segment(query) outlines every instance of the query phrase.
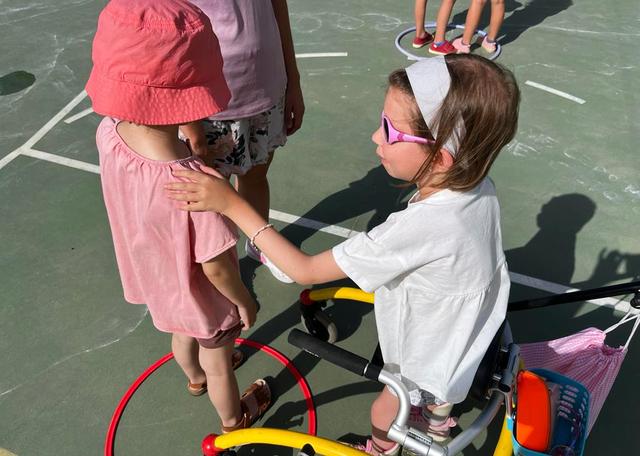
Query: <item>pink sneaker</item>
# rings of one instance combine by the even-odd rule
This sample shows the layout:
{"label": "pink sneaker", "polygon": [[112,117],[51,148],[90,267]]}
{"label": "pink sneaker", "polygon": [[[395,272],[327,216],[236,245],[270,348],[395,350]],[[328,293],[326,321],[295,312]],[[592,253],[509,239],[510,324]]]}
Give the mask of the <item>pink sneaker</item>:
{"label": "pink sneaker", "polygon": [[471,44],[465,44],[463,43],[463,39],[464,38],[460,37],[455,39],[452,43],[453,47],[457,50],[457,53],[462,54],[466,54],[470,53]]}
{"label": "pink sneaker", "polygon": [[458,52],[452,45],[449,41],[445,40],[445,41],[438,43],[432,43],[428,50],[429,53],[437,55],[443,55],[454,54]]}
{"label": "pink sneaker", "polygon": [[372,456],[394,456],[398,455],[400,446],[396,442],[390,449],[386,450],[381,450],[377,448],[372,439],[367,439],[366,444],[352,444],[342,443],[353,448],[364,452]]}
{"label": "pink sneaker", "polygon": [[430,43],[433,41],[433,37],[430,33],[426,32],[425,31],[426,35],[423,38],[415,37],[412,42],[412,47],[418,49],[416,48],[421,48]]}
{"label": "pink sneaker", "polygon": [[496,51],[496,41],[490,41],[486,35],[483,40],[482,38],[481,45],[481,47],[487,52],[491,54],[495,53]]}

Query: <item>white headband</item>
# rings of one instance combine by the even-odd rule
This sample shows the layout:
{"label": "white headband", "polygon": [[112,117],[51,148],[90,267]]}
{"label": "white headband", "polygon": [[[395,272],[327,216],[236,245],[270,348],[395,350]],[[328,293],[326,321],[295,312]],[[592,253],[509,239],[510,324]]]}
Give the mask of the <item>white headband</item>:
{"label": "white headband", "polygon": [[[434,118],[449,90],[451,81],[448,69],[443,56],[429,58],[423,59],[406,68],[406,72],[417,103],[423,117],[430,130],[436,139],[438,127]],[[463,125],[461,119],[454,129],[453,133],[443,146],[447,150],[455,157],[458,151],[458,140],[463,130]]]}

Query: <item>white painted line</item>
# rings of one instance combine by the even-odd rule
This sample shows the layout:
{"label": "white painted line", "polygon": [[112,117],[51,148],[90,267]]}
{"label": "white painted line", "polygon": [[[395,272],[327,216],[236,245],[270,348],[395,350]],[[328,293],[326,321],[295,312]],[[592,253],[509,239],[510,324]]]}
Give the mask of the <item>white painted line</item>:
{"label": "white painted line", "polygon": [[0,169],[1,169],[25,151],[29,149],[37,142],[59,122],[63,118],[79,103],[83,100],[87,93],[84,90],[79,94],[55,115],[42,127],[24,144],[1,159],[0,160]]}
{"label": "white painted line", "polygon": [[271,209],[268,216],[272,219],[300,226],[335,235],[340,237],[347,238],[351,237],[359,232],[334,225],[329,225],[321,222],[306,218],[293,215]]}
{"label": "white painted line", "polygon": [[61,110],[53,117],[28,140],[23,146],[24,149],[30,149],[34,145],[45,135],[78,104],[86,97],[86,92],[83,90]]}
{"label": "white painted line", "polygon": [[21,154],[22,150],[22,147],[20,147],[8,154],[0,160],[0,170],[14,159]]}
{"label": "white painted line", "polygon": [[33,149],[24,149],[22,152],[23,155],[39,159],[69,167],[90,172],[95,174],[99,174],[99,166],[81,161]]}
{"label": "white painted line", "polygon": [[94,112],[92,108],[90,107],[72,116],[71,116],[64,120],[65,123],[69,124]]}
{"label": "white painted line", "polygon": [[583,104],[587,101],[572,95],[544,85],[532,81],[526,80],[525,84],[530,86],[559,96],[575,102],[581,104]]}
{"label": "white painted line", "polygon": [[330,57],[347,57],[349,53],[345,52],[330,52],[326,53],[306,53],[296,54],[295,57],[298,58],[309,58]]}

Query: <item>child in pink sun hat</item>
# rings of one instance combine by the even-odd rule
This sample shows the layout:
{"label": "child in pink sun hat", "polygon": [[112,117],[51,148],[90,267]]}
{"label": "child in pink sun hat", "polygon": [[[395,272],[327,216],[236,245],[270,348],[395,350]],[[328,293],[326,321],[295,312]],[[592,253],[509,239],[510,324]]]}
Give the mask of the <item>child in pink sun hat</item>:
{"label": "child in pink sun hat", "polygon": [[129,303],[147,304],[156,329],[171,333],[174,357],[188,378],[187,390],[191,395],[200,395],[207,391],[207,383],[217,386],[208,390],[210,399],[221,419],[223,432],[250,426],[268,407],[271,399],[269,387],[263,379],[256,380],[240,398],[233,367],[240,361],[233,351],[234,342],[241,330],[250,328],[256,320],[256,304],[241,281],[235,251],[237,233],[234,225],[224,217],[213,213],[191,214],[178,210],[162,193],[159,183],[172,181],[172,172],[181,169],[200,170],[202,163],[178,137],[179,125],[212,115],[226,108],[230,95],[222,71],[222,60],[218,43],[208,19],[197,7],[184,0],[111,0],[101,13],[93,45],[93,67],[86,89],[92,101],[94,111],[105,116],[98,128],[96,138],[100,161],[102,187],[125,297]]}

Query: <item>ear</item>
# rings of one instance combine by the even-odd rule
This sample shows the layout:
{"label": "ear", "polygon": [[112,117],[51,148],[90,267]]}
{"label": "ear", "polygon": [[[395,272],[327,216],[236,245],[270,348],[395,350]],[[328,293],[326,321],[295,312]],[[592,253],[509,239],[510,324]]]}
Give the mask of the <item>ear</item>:
{"label": "ear", "polygon": [[444,172],[448,170],[452,166],[454,161],[453,157],[449,151],[443,148],[439,150],[436,159],[436,165],[439,169],[440,172]]}

